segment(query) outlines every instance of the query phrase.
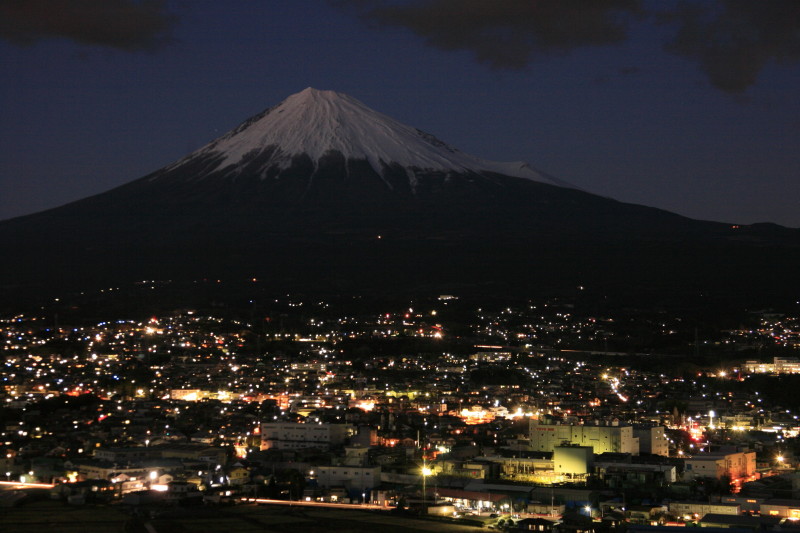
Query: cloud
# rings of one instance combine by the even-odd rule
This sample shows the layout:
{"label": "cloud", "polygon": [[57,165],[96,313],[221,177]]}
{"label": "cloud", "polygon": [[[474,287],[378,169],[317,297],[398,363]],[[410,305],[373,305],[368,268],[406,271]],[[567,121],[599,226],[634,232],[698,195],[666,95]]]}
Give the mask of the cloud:
{"label": "cloud", "polygon": [[522,69],[539,56],[555,53],[563,53],[579,47],[611,45],[623,42],[627,37],[627,27],[630,16],[640,12],[640,0],[505,0],[501,2],[482,0],[413,0],[399,3],[377,0],[337,0],[334,4],[354,8],[364,19],[383,26],[406,27],[421,37],[431,46],[445,50],[470,50],[478,61],[498,69]]}
{"label": "cloud", "polygon": [[759,74],[768,63],[788,64],[800,61],[800,3],[796,0],[724,0],[717,2],[682,2],[674,13],[660,13],[660,21],[677,26],[677,34],[665,45],[668,51],[698,63],[715,87],[728,93],[741,93],[756,82]]}
{"label": "cloud", "polygon": [[21,45],[29,45],[43,39],[54,38],[64,38],[86,45],[108,47],[128,51],[153,50],[168,42],[170,33],[176,21],[175,17],[167,12],[164,0],[0,0],[0,38]]}
{"label": "cloud", "polygon": [[[658,23],[674,31],[666,39],[665,50],[698,64],[716,89],[739,95],[756,82],[766,64],[790,65],[800,61],[800,0],[679,0],[672,2],[642,2],[635,0],[329,0],[332,4],[352,10],[365,20],[382,27],[404,27],[417,34],[430,46],[444,50],[470,51],[478,61],[496,69],[522,69],[544,56],[567,52],[577,48],[612,45],[626,42],[631,25]],[[623,76],[635,72],[619,71]],[[650,31],[654,36],[663,33]]]}

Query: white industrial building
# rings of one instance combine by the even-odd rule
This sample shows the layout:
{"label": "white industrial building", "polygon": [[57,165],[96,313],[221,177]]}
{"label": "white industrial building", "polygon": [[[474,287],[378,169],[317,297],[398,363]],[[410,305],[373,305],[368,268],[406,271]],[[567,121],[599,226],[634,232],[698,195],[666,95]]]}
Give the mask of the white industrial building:
{"label": "white industrial building", "polygon": [[355,433],[354,426],[347,424],[315,424],[272,422],[263,422],[261,426],[261,450],[271,449],[292,450],[313,448],[326,449],[344,444],[347,439]]}
{"label": "white industrial building", "polygon": [[557,446],[567,445],[576,446],[591,446],[594,454],[609,453],[628,453],[634,455],[639,455],[639,439],[633,436],[633,426],[621,425],[616,421],[605,424],[590,425],[574,424],[563,424],[538,420],[531,420],[529,428],[530,446],[533,451],[553,452]]}
{"label": "white industrial building", "polygon": [[664,426],[634,426],[633,432],[633,436],[639,440],[639,454],[648,454],[664,456],[669,456],[669,442],[666,435]]}

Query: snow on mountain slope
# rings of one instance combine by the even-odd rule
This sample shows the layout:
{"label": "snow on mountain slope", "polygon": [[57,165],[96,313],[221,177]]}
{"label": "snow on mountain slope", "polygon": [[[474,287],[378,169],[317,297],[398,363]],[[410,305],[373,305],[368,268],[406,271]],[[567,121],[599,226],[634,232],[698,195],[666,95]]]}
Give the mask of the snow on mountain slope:
{"label": "snow on mountain slope", "polygon": [[177,168],[199,157],[211,157],[217,165],[207,171],[228,175],[236,175],[241,164],[263,153],[271,153],[260,169],[264,178],[268,168],[287,169],[291,164],[293,156],[305,154],[315,163],[329,151],[339,151],[345,158],[367,160],[378,175],[383,175],[384,167],[394,163],[404,167],[413,186],[417,171],[492,172],[567,187],[571,185],[541,173],[523,162],[496,162],[484,160],[459,151],[433,136],[373,110],[354,98],[340,93],[308,88],[289,97],[281,103],[248,120],[235,129],[170,166],[166,170]]}

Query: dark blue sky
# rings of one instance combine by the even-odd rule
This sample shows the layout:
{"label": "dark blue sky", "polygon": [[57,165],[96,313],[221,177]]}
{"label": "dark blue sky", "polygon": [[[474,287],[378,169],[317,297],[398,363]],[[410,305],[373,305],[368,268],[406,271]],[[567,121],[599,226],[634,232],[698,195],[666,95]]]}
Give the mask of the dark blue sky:
{"label": "dark blue sky", "polygon": [[[256,1],[191,0],[142,3],[132,0],[28,0],[29,11],[15,7],[15,0],[0,0],[0,59],[5,77],[0,87],[0,220],[38,211],[112,188],[166,165],[307,86],[349,93],[377,110],[433,134],[464,151],[492,160],[526,160],[537,168],[597,194],[669,210],[696,218],[742,223],[769,221],[800,228],[800,2],[768,2],[767,14],[735,1],[699,2],[707,11],[697,18],[677,10],[672,3],[625,0],[590,0],[600,7],[585,16],[562,10],[527,10],[534,2],[466,0]],[[495,6],[494,14],[469,11],[479,4]],[[751,41],[736,45],[743,34]]]}

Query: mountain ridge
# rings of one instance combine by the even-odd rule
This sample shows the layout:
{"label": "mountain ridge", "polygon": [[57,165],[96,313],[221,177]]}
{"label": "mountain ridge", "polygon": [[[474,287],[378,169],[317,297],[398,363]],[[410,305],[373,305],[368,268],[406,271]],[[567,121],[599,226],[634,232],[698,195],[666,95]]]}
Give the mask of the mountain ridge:
{"label": "mountain ridge", "polygon": [[[263,112],[182,159],[117,188],[43,212],[0,222],[0,238],[14,254],[0,265],[0,290],[23,298],[26,293],[146,279],[186,279],[231,277],[268,279],[277,288],[346,291],[406,291],[484,288],[512,293],[589,285],[600,294],[626,291],[634,295],[735,294],[756,299],[794,298],[800,291],[800,230],[762,225],[747,226],[695,220],[655,208],[621,202],[559,184],[522,163],[492,163],[464,153],[421,131],[373,111],[354,99],[337,93],[308,89]],[[522,176],[499,172],[511,164]],[[275,115],[289,121],[275,126]]]}

